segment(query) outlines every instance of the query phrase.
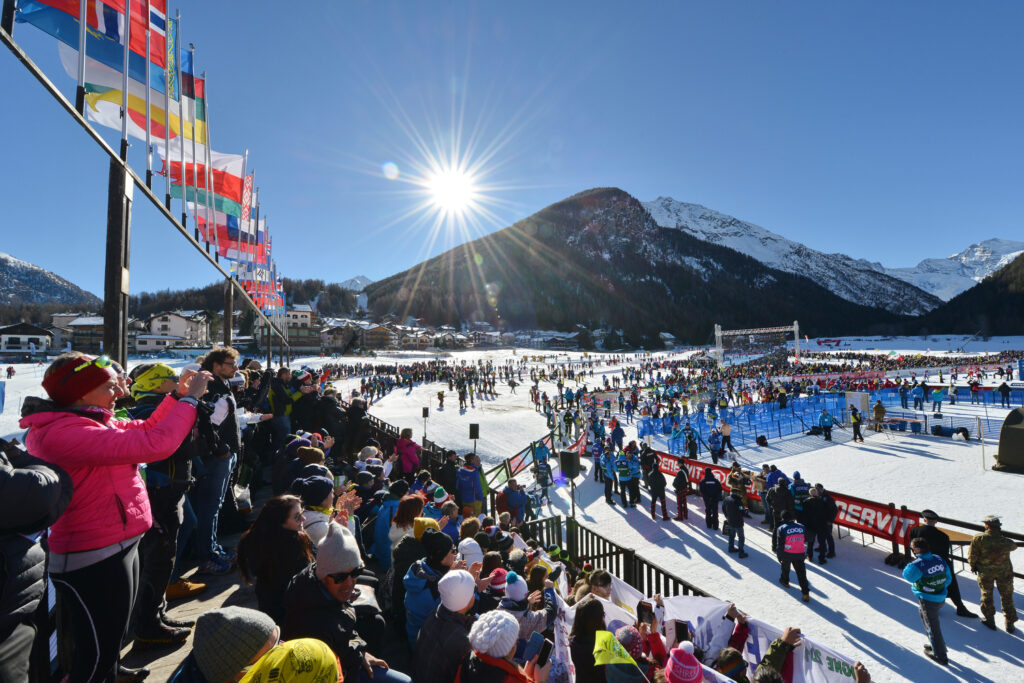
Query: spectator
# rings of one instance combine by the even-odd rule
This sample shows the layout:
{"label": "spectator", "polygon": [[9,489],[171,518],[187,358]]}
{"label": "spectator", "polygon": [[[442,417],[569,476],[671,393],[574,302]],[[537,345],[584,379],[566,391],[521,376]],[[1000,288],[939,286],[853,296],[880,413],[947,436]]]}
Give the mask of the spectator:
{"label": "spectator", "polygon": [[411,679],[396,671],[388,669],[387,663],[368,652],[366,642],[357,630],[357,615],[351,603],[357,579],[364,569],[355,538],[347,529],[333,522],[318,548],[316,561],[297,574],[290,582],[285,595],[285,618],[282,624],[282,636],[287,639],[298,638],[315,638],[326,643],[340,660],[344,680],[381,683],[408,683]]}
{"label": "spectator", "polygon": [[414,519],[421,514],[423,509],[423,500],[418,496],[405,495],[409,488],[409,484],[402,480],[394,482],[377,511],[376,520],[374,524],[374,542],[371,551],[385,573],[390,568],[391,560],[391,547],[404,535],[412,533]]}
{"label": "spectator", "polygon": [[450,537],[454,543],[458,544],[460,542],[459,533],[461,520],[458,513],[458,506],[454,501],[448,500],[441,507],[442,517],[438,522],[441,527],[441,531]]}
{"label": "spectator", "polygon": [[772,550],[776,551],[776,537],[774,533],[777,528],[781,525],[783,513],[788,510],[791,515],[795,515],[795,508],[792,495],[789,486],[789,482],[785,475],[780,475],[776,481],[775,485],[770,488],[766,495],[766,504],[772,508],[772,523],[770,529],[772,536]]}
{"label": "spectator", "polygon": [[446,491],[451,492],[457,491],[457,475],[459,468],[457,453],[453,450],[447,450],[445,453],[445,460],[438,475],[438,483],[445,488]]}
{"label": "spectator", "polygon": [[[508,573],[506,577],[505,598],[500,601],[499,609],[511,613],[519,624],[518,640],[526,642],[534,632],[543,632],[551,627],[557,614],[557,604],[554,592],[554,584],[550,580],[544,579],[544,588],[530,593],[525,578],[513,571]],[[533,607],[543,604],[543,609],[538,611]]]}
{"label": "spectator", "polygon": [[30,676],[30,657],[36,632],[33,616],[46,590],[45,573],[45,552],[41,543],[46,528],[54,524],[72,501],[72,478],[60,467],[35,458],[13,444],[0,441],[3,446],[0,456],[0,681],[42,680],[45,676]]}
{"label": "spectator", "polygon": [[[736,552],[741,560],[749,555],[744,550],[745,537],[744,530],[744,511],[743,500],[736,491],[732,491],[722,502],[722,511],[725,516],[728,527],[728,553]],[[738,545],[734,548],[734,542],[738,537]]]}
{"label": "spectator", "polygon": [[525,490],[520,486],[515,478],[510,478],[504,491],[510,515],[512,525],[515,526],[521,523],[525,520],[526,507],[528,499]]}
{"label": "spectator", "polygon": [[335,497],[333,483],[330,479],[318,475],[293,481],[291,488],[301,499],[304,510],[303,530],[309,537],[312,547],[316,547],[326,534],[334,513]]}
{"label": "spectator", "polygon": [[[269,499],[264,505],[257,518],[242,536],[238,545],[238,567],[246,584],[254,583],[259,609],[269,615],[277,623],[282,623],[284,616],[284,596],[291,579],[313,561],[313,548],[310,538],[302,528],[304,517],[301,499],[293,495],[284,495]],[[328,481],[327,490],[331,487]]]}
{"label": "spectator", "polygon": [[213,376],[204,399],[215,407],[210,419],[218,440],[208,460],[203,463],[205,472],[198,480],[191,493],[192,501],[197,519],[197,526],[195,539],[196,551],[200,561],[200,572],[217,575],[230,572],[235,556],[219,545],[217,532],[219,515],[228,489],[228,481],[236,463],[241,446],[240,429],[236,414],[237,407],[228,381],[235,375],[238,356],[237,351],[230,347],[217,347],[210,351],[203,360],[202,369]]}
{"label": "spectator", "polygon": [[819,496],[823,502],[824,516],[824,537],[827,547],[826,558],[833,558],[836,556],[835,549],[835,541],[833,535],[833,525],[838,513],[838,507],[835,501],[821,483],[816,483],[815,488],[819,491]]}
{"label": "spectator", "polygon": [[484,589],[480,591],[474,610],[474,614],[481,614],[498,608],[501,602],[505,598],[507,586],[507,579],[508,571],[500,566],[494,566],[493,563],[489,563],[481,568],[481,576],[490,577]]}
{"label": "spectator", "polygon": [[481,514],[483,503],[483,494],[479,470],[480,457],[475,454],[468,454],[464,466],[458,470],[456,488],[458,501],[461,507],[470,507],[474,516]]}
{"label": "spectator", "polygon": [[450,538],[435,527],[425,530],[421,540],[426,553],[423,558],[414,562],[404,576],[406,617],[406,631],[409,643],[414,644],[423,622],[429,613],[435,609],[441,598],[437,590],[438,581],[452,566],[455,561],[456,550]]}
{"label": "spectator", "polygon": [[[472,652],[459,668],[456,679],[463,683],[545,683],[551,668],[551,659],[541,668],[536,667],[536,657],[522,667],[518,666],[512,659],[517,647],[517,639],[518,625],[514,617],[503,611],[492,611],[478,618],[470,630],[469,636]],[[578,676],[576,681],[583,681]]]}
{"label": "spectator", "polygon": [[412,440],[413,432],[412,428],[403,428],[400,433],[400,437],[396,440],[395,450],[399,457],[397,463],[400,467],[402,475],[406,480],[411,482],[414,475],[420,468],[420,457],[421,447]]}
{"label": "spectator", "polygon": [[30,430],[25,443],[33,456],[62,468],[70,476],[75,493],[64,513],[49,529],[49,572],[62,605],[67,608],[65,621],[72,637],[62,640],[74,643],[70,680],[113,678],[118,668],[122,640],[125,636],[139,581],[138,544],[152,524],[150,504],[136,464],[167,459],[182,443],[195,424],[197,399],[205,393],[210,374],[185,374],[179,382],[180,401],[168,395],[149,419],[141,423],[113,419],[114,404],[120,393],[109,359],[72,352],[58,356],[46,370],[42,384],[51,400],[27,398],[22,408],[21,428]]}
{"label": "spectator", "polygon": [[[301,638],[280,643],[259,659],[249,670],[244,679],[248,683],[254,683],[260,681],[279,681],[283,683],[311,683],[343,681],[339,659],[325,643],[317,639]],[[372,680],[369,678],[362,678],[363,669],[360,680]]]}
{"label": "spectator", "polygon": [[818,549],[818,563],[822,565],[826,564],[827,540],[827,529],[831,526],[825,503],[820,496],[820,491],[815,487],[810,487],[809,492],[809,497],[804,503],[803,515],[807,537],[807,545],[806,552],[807,560],[811,560],[816,544]]}
{"label": "spectator", "polygon": [[462,662],[472,650],[469,638],[470,628],[475,618],[469,614],[475,603],[476,583],[471,574],[464,570],[454,570],[447,573],[438,583],[441,603],[425,620],[413,650],[412,668],[417,674],[416,683],[452,683]]}
{"label": "spectator", "polygon": [[280,629],[269,616],[260,611],[236,606],[227,606],[205,612],[197,620],[192,651],[171,675],[167,683],[225,683],[236,680],[244,669],[257,661],[278,644]]}
{"label": "spectator", "polygon": [[392,548],[392,565],[384,579],[384,584],[390,588],[390,603],[393,619],[400,625],[404,624],[406,619],[404,578],[409,569],[416,561],[425,556],[426,550],[421,540],[426,530],[431,528],[440,531],[436,521],[428,518],[419,517],[414,520],[412,536],[405,536]]}
{"label": "spectator", "polygon": [[604,618],[604,608],[599,600],[589,599],[577,604],[575,617],[570,634],[570,654],[576,670],[576,683],[603,683],[605,679],[604,671],[596,665],[594,651],[597,632],[605,629]]}

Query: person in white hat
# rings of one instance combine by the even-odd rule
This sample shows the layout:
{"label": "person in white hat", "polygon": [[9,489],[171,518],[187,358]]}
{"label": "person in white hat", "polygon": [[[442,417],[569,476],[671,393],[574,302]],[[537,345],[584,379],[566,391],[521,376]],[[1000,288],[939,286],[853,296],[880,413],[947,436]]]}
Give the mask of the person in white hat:
{"label": "person in white hat", "polygon": [[498,610],[486,613],[478,618],[470,630],[469,638],[472,649],[470,656],[464,660],[459,668],[458,676],[460,681],[484,681],[525,680],[537,683],[546,683],[552,661],[550,657],[543,667],[537,668],[536,657],[527,662],[524,667],[519,667],[512,659],[517,647],[519,625],[515,618],[507,612]]}
{"label": "person in white hat", "polygon": [[469,635],[474,619],[468,612],[475,605],[477,584],[472,575],[466,570],[450,570],[437,583],[442,603],[425,619],[414,646],[413,653],[412,670],[416,672],[418,683],[449,683],[454,680],[460,663],[468,656],[471,650]]}

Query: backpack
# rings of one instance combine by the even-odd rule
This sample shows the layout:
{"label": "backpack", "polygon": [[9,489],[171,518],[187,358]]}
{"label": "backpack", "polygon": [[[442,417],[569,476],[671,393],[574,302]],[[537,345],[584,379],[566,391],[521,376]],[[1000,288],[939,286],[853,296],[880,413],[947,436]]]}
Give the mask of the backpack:
{"label": "backpack", "polygon": [[758,435],[756,438],[756,442],[759,447],[765,447],[769,444],[765,435]]}

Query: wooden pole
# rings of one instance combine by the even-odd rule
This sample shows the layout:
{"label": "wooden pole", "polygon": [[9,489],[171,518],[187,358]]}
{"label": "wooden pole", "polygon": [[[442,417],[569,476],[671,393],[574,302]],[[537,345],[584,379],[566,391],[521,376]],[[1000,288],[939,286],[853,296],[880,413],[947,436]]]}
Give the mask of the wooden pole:
{"label": "wooden pole", "polygon": [[232,346],[233,308],[234,289],[230,279],[225,282],[224,303],[223,338],[223,343],[226,348]]}
{"label": "wooden pole", "polygon": [[104,298],[104,352],[125,368],[127,364],[127,336],[131,208],[134,184],[123,161],[111,159],[109,168],[107,226]]}

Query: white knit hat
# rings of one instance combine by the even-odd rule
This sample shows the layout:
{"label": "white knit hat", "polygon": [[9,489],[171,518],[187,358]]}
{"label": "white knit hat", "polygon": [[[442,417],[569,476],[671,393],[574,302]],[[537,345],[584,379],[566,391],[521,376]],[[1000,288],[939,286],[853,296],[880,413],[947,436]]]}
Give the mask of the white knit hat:
{"label": "white knit hat", "polygon": [[517,602],[525,600],[528,594],[528,588],[525,581],[520,575],[515,572],[508,572],[506,579],[506,586],[505,593],[508,598]]}
{"label": "white knit hat", "polygon": [[467,538],[459,542],[458,551],[462,559],[466,562],[467,566],[471,566],[474,562],[482,562],[483,558],[483,553],[478,542],[471,538]]}
{"label": "white knit hat", "polygon": [[472,604],[475,595],[476,585],[475,581],[470,573],[464,570],[450,570],[438,581],[438,588],[443,606],[452,612],[456,612]]}
{"label": "white knit hat", "polygon": [[329,575],[344,572],[348,572],[363,565],[355,535],[345,527],[335,522],[330,522],[326,536],[317,546],[316,573],[317,578],[322,580]]}
{"label": "white knit hat", "polygon": [[505,611],[495,610],[487,612],[478,618],[471,628],[469,638],[472,648],[478,652],[501,658],[509,654],[516,647],[519,630],[519,623],[513,615]]}

